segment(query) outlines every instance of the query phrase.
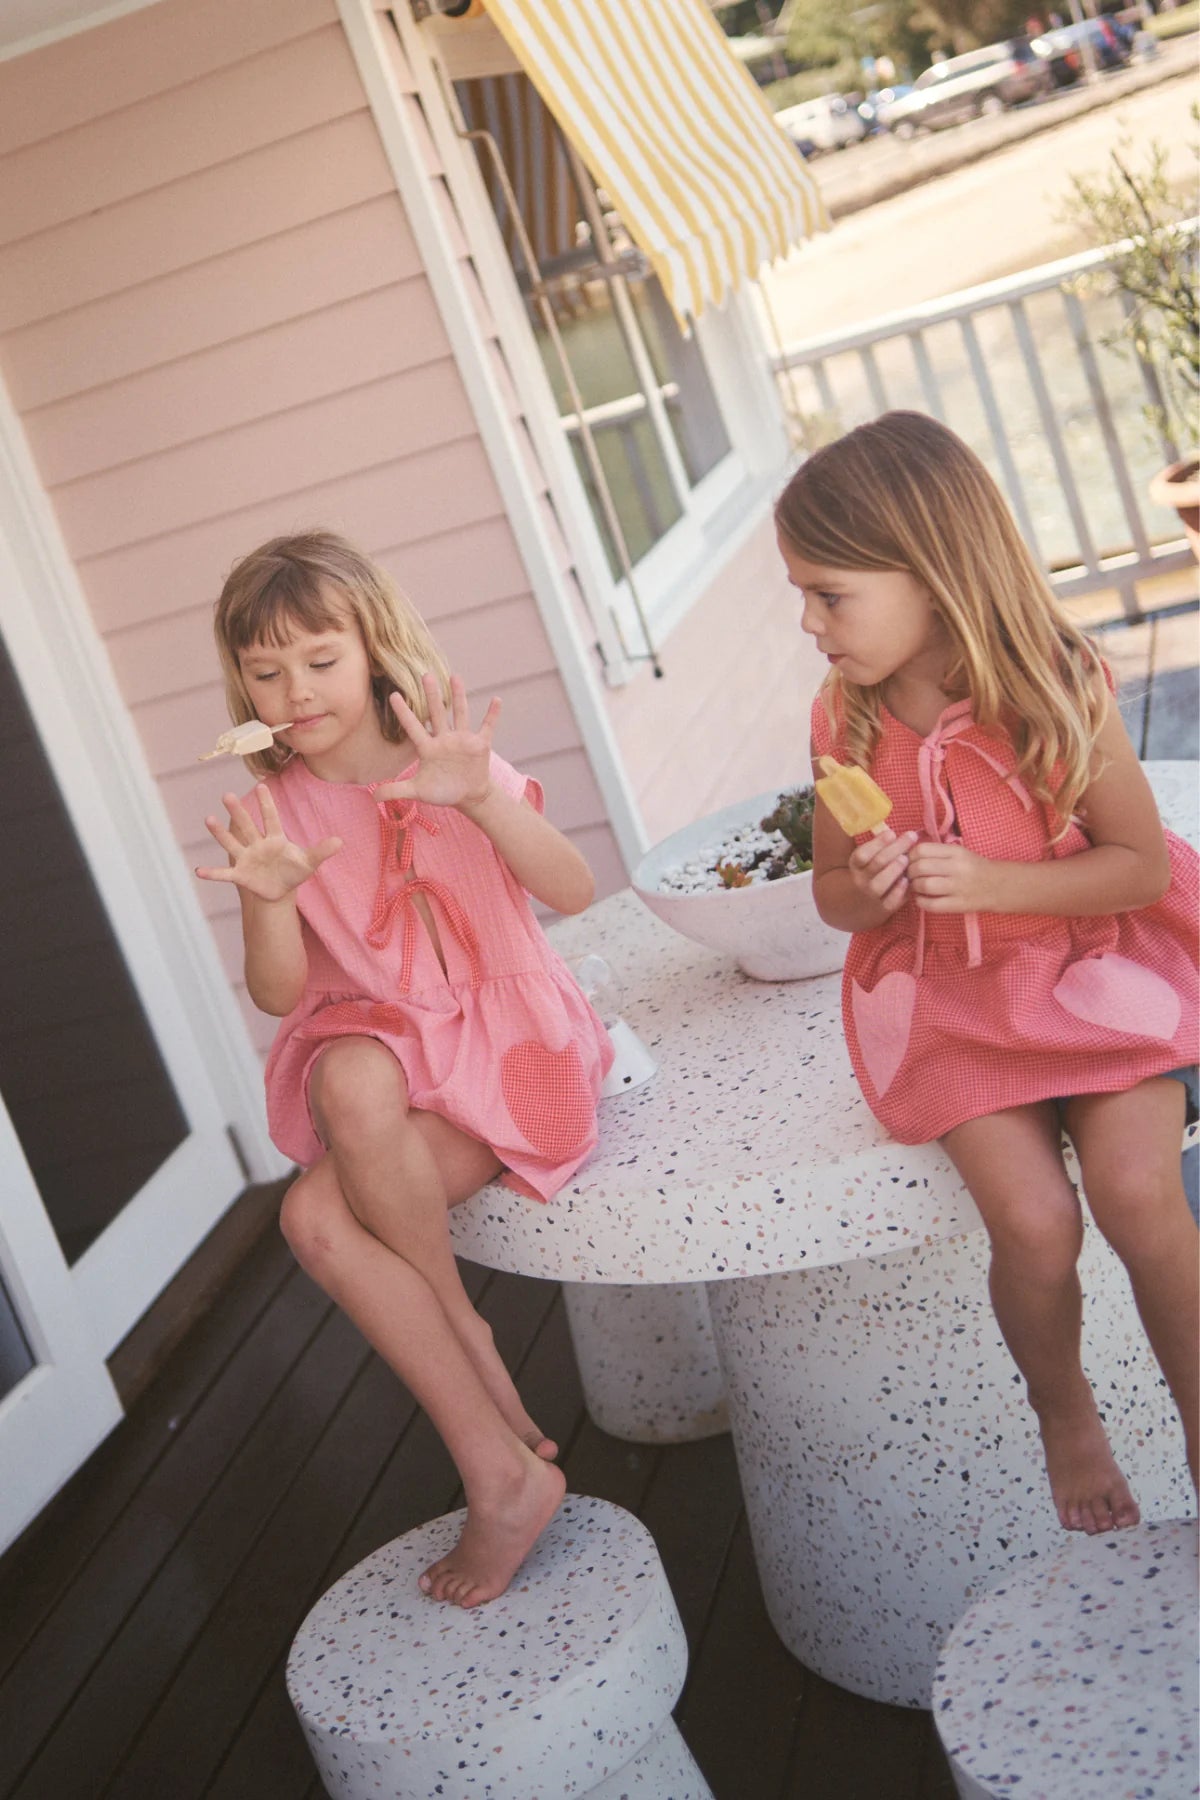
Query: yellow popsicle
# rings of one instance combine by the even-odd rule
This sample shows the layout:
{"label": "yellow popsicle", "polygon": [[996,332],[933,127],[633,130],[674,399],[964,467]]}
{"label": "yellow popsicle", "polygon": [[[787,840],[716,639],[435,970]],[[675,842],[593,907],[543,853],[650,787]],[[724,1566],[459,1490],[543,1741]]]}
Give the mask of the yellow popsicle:
{"label": "yellow popsicle", "polygon": [[816,782],[817,794],[829,808],[838,823],[848,836],[879,832],[892,809],[892,801],[862,768],[842,765],[831,757],[822,756],[819,760],[825,776]]}
{"label": "yellow popsicle", "polygon": [[220,735],[213,750],[203,754],[197,760],[209,760],[222,755],[250,755],[269,748],[273,745],[275,733],[290,729],[291,722],[271,727],[257,720],[250,720]]}

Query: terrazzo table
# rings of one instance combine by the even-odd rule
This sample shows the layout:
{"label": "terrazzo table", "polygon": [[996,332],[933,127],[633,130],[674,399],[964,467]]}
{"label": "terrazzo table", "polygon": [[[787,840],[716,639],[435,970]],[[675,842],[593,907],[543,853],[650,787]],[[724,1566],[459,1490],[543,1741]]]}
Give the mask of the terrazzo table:
{"label": "terrazzo table", "polygon": [[[763,984],[668,930],[627,890],[554,928],[553,943],[569,961],[594,950],[609,962],[627,995],[623,1013],[661,1065],[652,1083],[605,1104],[598,1153],[549,1207],[489,1186],[450,1216],[456,1250],[491,1267],[579,1284],[706,1284],[756,1558],[770,1616],[783,1641],[803,1663],[844,1687],[898,1705],[927,1706],[937,1653],[949,1629],[983,1590],[1062,1540],[1049,1501],[1035,1428],[987,1301],[987,1235],[956,1173],[937,1145],[903,1147],[887,1139],[862,1100],[843,1047],[839,975],[792,983]],[[1122,1267],[1089,1225],[1080,1272],[1088,1295],[1084,1358],[1119,1457],[1149,1518],[1183,1517],[1194,1509],[1178,1424],[1141,1332]],[[1196,841],[1196,764],[1147,765],[1166,822]]]}

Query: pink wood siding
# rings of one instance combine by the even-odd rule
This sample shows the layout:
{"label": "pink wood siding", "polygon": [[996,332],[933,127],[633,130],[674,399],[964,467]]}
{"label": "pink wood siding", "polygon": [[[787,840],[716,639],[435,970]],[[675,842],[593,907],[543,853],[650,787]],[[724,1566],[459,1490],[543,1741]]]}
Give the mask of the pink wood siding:
{"label": "pink wood siding", "polygon": [[611,718],[652,843],[717,808],[775,786],[796,785],[810,780],[809,721],[810,706],[827,666],[799,627],[799,605],[778,553],[769,515],[716,577],[660,649],[666,678],[657,682],[644,670],[627,686],[608,695]]}
{"label": "pink wood siding", "polygon": [[[589,854],[605,892],[625,880],[614,840],[451,350],[331,0],[167,0],[0,66],[0,364],[188,865],[215,853],[201,822],[240,770],[195,762],[226,721],[209,626],[212,602],[231,561],[267,536],[320,523],[344,531],[387,564],[427,615],[476,696],[498,691],[506,701],[499,748],[544,782],[549,812]],[[199,884],[200,901],[240,992],[240,940],[233,891]],[[420,130],[423,160],[465,271],[478,290],[429,131]],[[257,1043],[268,1043],[273,1029],[240,994]],[[397,71],[420,127],[419,106],[397,49]],[[494,341],[495,329],[480,303],[480,330]]]}

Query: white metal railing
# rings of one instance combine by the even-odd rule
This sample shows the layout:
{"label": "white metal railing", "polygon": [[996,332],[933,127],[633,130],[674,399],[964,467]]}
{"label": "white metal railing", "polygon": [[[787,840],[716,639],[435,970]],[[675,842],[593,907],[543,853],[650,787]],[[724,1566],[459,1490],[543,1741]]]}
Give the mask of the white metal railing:
{"label": "white metal railing", "polygon": [[987,462],[1007,494],[1019,526],[1063,599],[1114,588],[1128,617],[1140,616],[1137,583],[1152,575],[1188,566],[1192,556],[1175,516],[1145,498],[1149,476],[1191,446],[1175,446],[1164,429],[1148,429],[1147,410],[1162,407],[1157,373],[1120,336],[1131,302],[1088,283],[1116,260],[1118,245],[1064,259],[900,312],[882,315],[850,331],[824,335],[782,348],[773,363],[790,413],[807,448],[896,406],[926,411],[956,429]]}

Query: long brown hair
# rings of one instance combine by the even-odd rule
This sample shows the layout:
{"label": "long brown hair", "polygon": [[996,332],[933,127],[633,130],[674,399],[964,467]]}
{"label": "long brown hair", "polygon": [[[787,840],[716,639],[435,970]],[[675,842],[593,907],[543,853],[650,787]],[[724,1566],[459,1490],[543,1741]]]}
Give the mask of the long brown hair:
{"label": "long brown hair", "polygon": [[[384,570],[335,533],[316,530],[272,539],[237,562],[225,582],[214,611],[214,632],[223,670],[229,711],[236,725],[256,716],[240,671],[240,654],[258,644],[283,645],[296,630],[315,633],[357,624],[370,662],[373,698],[382,733],[389,742],[399,743],[405,735],[387,697],[396,689],[424,724],[429,720],[421,677],[426,670],[436,673],[445,699],[449,700],[449,675],[444,659],[416,609]],[[245,759],[254,774],[261,777],[281,769],[293,753],[280,744]]]}
{"label": "long brown hair", "polygon": [[[776,502],[776,527],[800,557],[829,568],[906,571],[925,587],[956,648],[948,691],[971,699],[975,722],[986,731],[1006,734],[1015,748],[1018,774],[1032,793],[1056,810],[1063,830],[1091,778],[1094,742],[1105,712],[1101,661],[1093,644],[1066,618],[1020,534],[997,485],[977,455],[945,425],[917,412],[891,411],[817,451],[795,473]],[[833,670],[822,692],[851,762],[868,769],[880,731],[880,690],[854,684]]]}

